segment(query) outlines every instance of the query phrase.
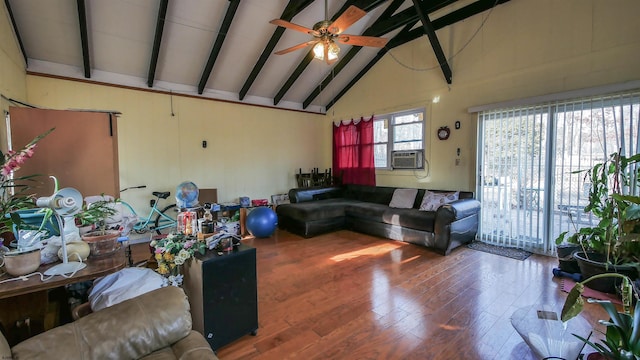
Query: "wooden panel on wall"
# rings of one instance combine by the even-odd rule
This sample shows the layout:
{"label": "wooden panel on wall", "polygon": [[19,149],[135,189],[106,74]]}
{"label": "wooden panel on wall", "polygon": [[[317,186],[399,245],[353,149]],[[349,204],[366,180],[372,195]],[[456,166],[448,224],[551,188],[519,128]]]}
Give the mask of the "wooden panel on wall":
{"label": "wooden panel on wall", "polygon": [[85,196],[104,194],[119,197],[119,182],[117,140],[117,119],[115,115],[99,112],[66,111],[10,107],[12,149],[19,149],[39,135],[54,127],[54,131],[38,143],[34,156],[26,162],[18,172],[18,176],[33,174],[42,174],[39,185],[35,187],[36,196],[49,196],[53,190],[53,181],[47,178],[48,175],[56,176],[59,182],[59,188],[74,187]]}

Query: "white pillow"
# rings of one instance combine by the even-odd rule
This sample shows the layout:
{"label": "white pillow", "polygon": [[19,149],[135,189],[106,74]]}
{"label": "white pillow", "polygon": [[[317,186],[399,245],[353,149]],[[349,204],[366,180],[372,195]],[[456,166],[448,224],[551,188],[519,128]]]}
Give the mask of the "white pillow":
{"label": "white pillow", "polygon": [[393,208],[412,208],[418,191],[417,189],[395,189],[392,199],[389,206]]}
{"label": "white pillow", "polygon": [[426,211],[435,211],[442,205],[458,200],[459,196],[459,192],[437,193],[426,190],[420,206],[419,210]]}

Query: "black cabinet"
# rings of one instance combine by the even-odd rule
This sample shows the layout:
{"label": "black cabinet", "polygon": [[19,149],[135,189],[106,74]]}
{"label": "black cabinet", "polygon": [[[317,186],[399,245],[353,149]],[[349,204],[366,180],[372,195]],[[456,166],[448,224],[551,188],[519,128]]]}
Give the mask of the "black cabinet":
{"label": "black cabinet", "polygon": [[214,251],[208,251],[205,256],[199,256],[184,265],[184,280],[183,287],[189,298],[193,322],[193,329],[202,333],[214,351],[247,334],[255,334],[258,328],[256,265],[256,249],[240,243],[233,251],[225,252],[221,255]]}

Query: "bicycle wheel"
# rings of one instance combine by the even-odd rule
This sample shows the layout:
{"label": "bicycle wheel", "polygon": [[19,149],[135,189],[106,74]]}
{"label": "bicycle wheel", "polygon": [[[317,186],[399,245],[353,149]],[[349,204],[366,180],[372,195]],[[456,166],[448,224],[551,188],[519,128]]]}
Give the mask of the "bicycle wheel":
{"label": "bicycle wheel", "polygon": [[164,234],[168,234],[176,229],[177,222],[176,218],[179,210],[174,203],[164,208],[161,212],[156,218],[155,223],[155,231],[160,235]]}

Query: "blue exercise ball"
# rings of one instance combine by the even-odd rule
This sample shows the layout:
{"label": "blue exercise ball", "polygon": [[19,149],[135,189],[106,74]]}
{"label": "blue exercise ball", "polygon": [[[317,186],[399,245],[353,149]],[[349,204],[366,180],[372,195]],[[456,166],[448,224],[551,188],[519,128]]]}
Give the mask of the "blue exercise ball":
{"label": "blue exercise ball", "polygon": [[277,216],[271,208],[267,207],[258,207],[249,212],[247,216],[245,225],[250,234],[258,238],[262,238],[271,236],[275,230],[277,225]]}

